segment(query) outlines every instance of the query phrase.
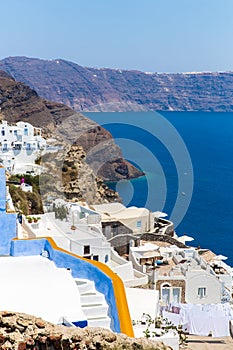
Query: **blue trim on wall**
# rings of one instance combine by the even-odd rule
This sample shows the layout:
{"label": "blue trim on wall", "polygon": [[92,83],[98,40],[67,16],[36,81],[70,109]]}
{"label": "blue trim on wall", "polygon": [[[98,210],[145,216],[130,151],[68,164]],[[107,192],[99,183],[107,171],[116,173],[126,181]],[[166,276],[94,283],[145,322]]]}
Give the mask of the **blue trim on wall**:
{"label": "blue trim on wall", "polygon": [[120,333],[120,325],[112,281],[107,275],[98,268],[92,264],[87,261],[75,257],[68,253],[53,248],[50,243],[47,239],[33,239],[31,240],[18,240],[12,241],[10,253],[13,256],[19,256],[40,255],[45,249],[49,254],[49,259],[55,263],[57,267],[64,268],[70,268],[72,272],[72,276],[75,278],[81,278],[90,280],[94,282],[96,290],[104,294],[109,308],[109,316],[111,319],[111,329],[115,332]]}
{"label": "blue trim on wall", "polygon": [[25,256],[40,255],[43,250],[45,249],[45,245],[46,239],[42,238],[43,239],[33,240],[16,240],[11,242],[10,255],[13,256]]}
{"label": "blue trim on wall", "polygon": [[5,172],[5,168],[1,167],[0,168],[0,208],[1,212],[5,212],[6,210],[6,183]]}

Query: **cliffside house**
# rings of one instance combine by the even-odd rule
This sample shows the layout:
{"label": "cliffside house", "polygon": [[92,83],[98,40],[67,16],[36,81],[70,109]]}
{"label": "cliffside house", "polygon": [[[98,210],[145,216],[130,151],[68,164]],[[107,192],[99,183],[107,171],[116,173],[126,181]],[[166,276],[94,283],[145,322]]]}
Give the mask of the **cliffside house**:
{"label": "cliffside house", "polygon": [[214,303],[229,302],[232,298],[232,272],[222,269],[220,273],[212,268],[211,264],[206,262],[195,248],[179,248],[175,246],[167,247],[160,247],[152,243],[144,243],[144,245],[130,248],[129,259],[132,262],[134,269],[148,274],[150,281],[154,287],[160,294],[160,300],[162,304],[166,305],[174,303],[209,304]]}
{"label": "cliffside house", "polygon": [[167,260],[168,264],[160,265],[154,271],[154,279],[155,287],[160,293],[160,299],[162,304],[177,303],[204,304],[221,303],[224,299],[223,290],[224,292],[223,284],[216,275],[210,265],[205,262],[194,248],[187,249],[179,249],[175,250],[170,260]]}
{"label": "cliffside house", "polygon": [[145,208],[130,207],[126,207],[120,203],[105,203],[107,204],[92,205],[92,207],[101,217],[102,226],[104,235],[109,239],[115,236],[122,234],[139,234],[147,232],[163,234],[167,234],[173,236],[174,232],[174,228],[172,222],[159,217],[157,212],[154,213]]}
{"label": "cliffside house", "polygon": [[9,172],[13,174],[22,173],[40,173],[41,167],[35,164],[35,160],[39,157],[41,153],[46,147],[46,140],[42,137],[41,133],[41,129],[33,127],[30,123],[20,121],[13,125],[9,125],[6,120],[1,122],[0,127],[0,159],[1,163]]}
{"label": "cliffside house", "polygon": [[48,210],[44,215],[38,215],[39,219],[36,223],[28,222],[27,218],[23,216],[21,237],[30,238],[43,237],[44,235],[52,237],[58,246],[71,252],[87,259],[98,261],[103,263],[107,263],[111,255],[111,247],[106,238],[102,233],[101,220],[100,215],[77,203],[70,203],[63,200],[55,200]]}
{"label": "cliffside house", "polygon": [[[147,272],[151,285],[159,294],[160,312],[163,318],[167,319],[177,326],[180,324],[185,330],[191,334],[204,335],[210,335],[217,337],[229,336],[229,322],[233,317],[233,312],[231,307],[232,297],[232,268],[223,263],[217,269],[214,255],[208,263],[203,257],[206,253],[191,247],[187,248],[179,248],[175,246],[158,247],[154,244],[145,243],[144,247],[131,247],[129,257],[132,262],[134,268],[142,272]],[[148,262],[144,261],[149,258]]]}

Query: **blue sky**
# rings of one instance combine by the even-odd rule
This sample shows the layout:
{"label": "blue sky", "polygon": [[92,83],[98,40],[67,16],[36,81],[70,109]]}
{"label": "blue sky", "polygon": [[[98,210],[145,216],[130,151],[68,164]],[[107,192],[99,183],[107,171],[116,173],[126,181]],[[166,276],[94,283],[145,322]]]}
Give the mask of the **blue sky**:
{"label": "blue sky", "polygon": [[1,2],[1,18],[0,22],[1,40],[0,59],[9,56],[24,56],[48,59],[63,58],[85,66],[129,69],[156,72],[211,71],[233,71],[233,0],[71,0],[12,0]]}

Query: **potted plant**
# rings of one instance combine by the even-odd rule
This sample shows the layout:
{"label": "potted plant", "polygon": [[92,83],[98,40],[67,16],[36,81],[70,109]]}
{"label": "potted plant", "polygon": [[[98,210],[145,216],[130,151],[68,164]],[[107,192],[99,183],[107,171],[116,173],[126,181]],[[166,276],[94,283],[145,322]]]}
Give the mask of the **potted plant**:
{"label": "potted plant", "polygon": [[26,216],[28,223],[32,223],[33,220],[32,217],[28,216],[27,218]]}

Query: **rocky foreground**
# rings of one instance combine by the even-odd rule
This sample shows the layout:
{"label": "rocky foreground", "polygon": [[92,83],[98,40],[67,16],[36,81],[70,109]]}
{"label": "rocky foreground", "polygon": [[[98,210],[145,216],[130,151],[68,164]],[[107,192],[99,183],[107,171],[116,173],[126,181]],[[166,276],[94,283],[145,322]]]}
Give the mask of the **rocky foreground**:
{"label": "rocky foreground", "polygon": [[93,350],[97,349],[100,350],[110,349],[119,350],[123,349],[162,350],[168,350],[172,348],[166,346],[162,343],[149,340],[145,338],[138,339],[130,338],[122,334],[117,334],[102,328],[71,328],[63,326],[54,325],[39,318],[21,313],[9,312],[4,311],[0,313],[0,348],[3,349],[21,350],[30,349],[40,349],[53,350],[57,349],[70,350],[68,349]]}

